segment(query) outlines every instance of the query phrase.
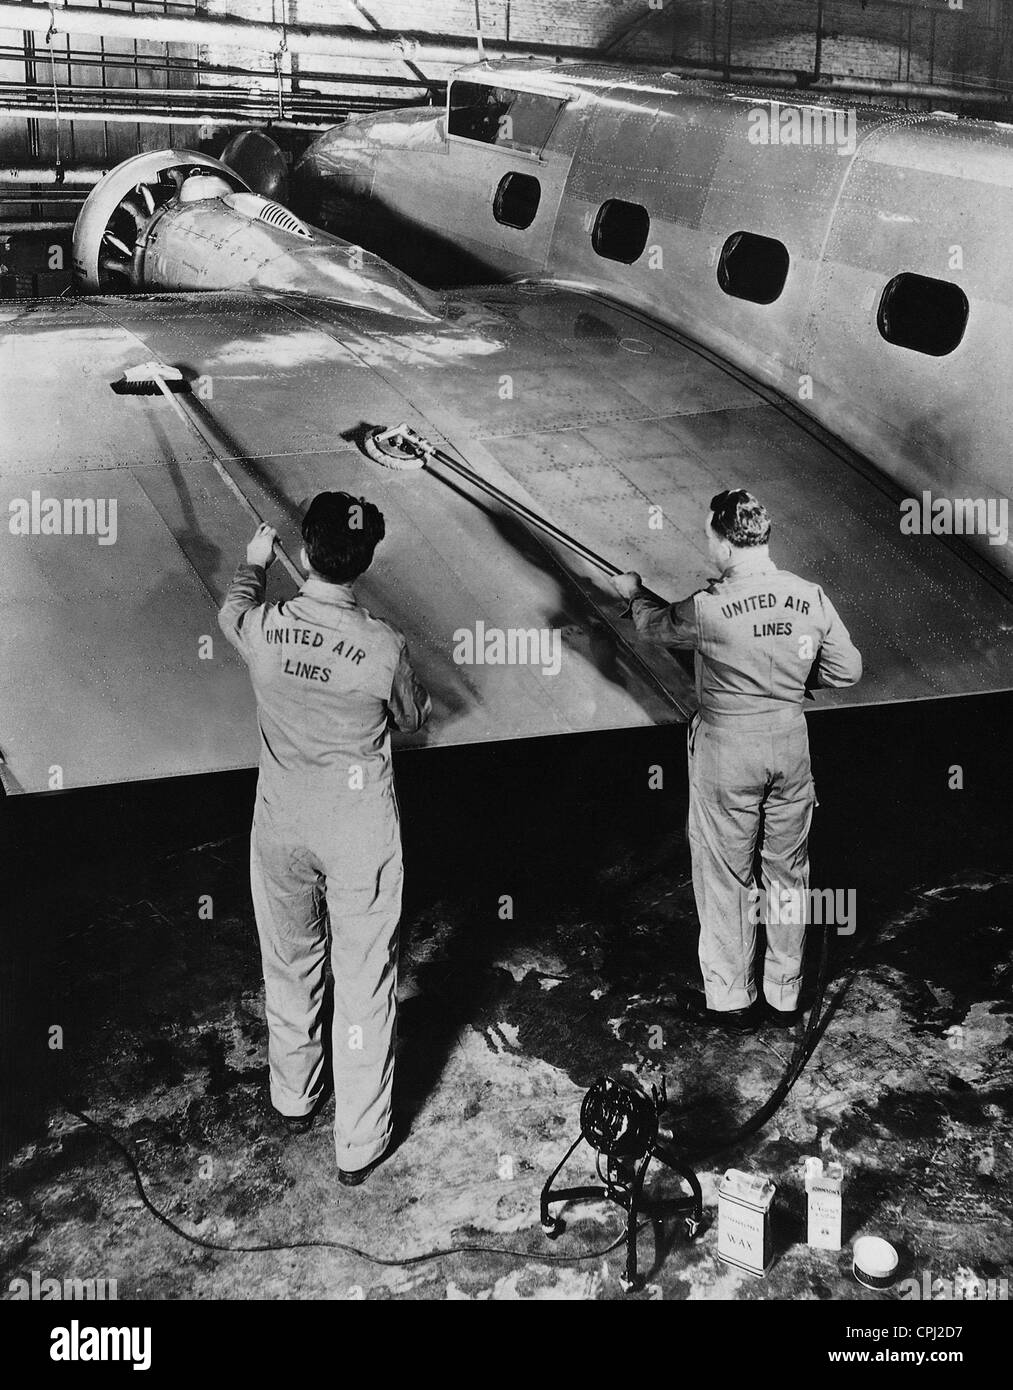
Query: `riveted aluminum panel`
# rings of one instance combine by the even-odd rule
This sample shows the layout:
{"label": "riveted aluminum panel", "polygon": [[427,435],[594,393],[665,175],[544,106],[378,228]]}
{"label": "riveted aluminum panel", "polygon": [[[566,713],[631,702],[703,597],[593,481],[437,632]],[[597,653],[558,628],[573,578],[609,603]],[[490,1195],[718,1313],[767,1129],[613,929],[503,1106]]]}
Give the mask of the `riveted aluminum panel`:
{"label": "riveted aluminum panel", "polygon": [[[0,548],[0,742],[9,768],[22,790],[35,791],[167,776],[208,767],[219,769],[247,767],[256,756],[255,712],[245,668],[218,633],[215,601],[129,469],[81,471],[0,479],[0,507],[7,518],[12,499],[50,498],[116,502],[115,543],[103,545],[95,534],[6,535]],[[201,659],[200,642],[210,636],[214,659]]]}

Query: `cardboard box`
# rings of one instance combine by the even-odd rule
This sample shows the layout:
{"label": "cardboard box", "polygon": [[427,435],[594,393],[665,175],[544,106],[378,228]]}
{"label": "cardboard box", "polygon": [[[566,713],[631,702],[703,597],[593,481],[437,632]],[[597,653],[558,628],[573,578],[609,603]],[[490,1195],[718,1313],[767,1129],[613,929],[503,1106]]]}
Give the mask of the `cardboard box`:
{"label": "cardboard box", "polygon": [[834,1162],[827,1164],[825,1169],[821,1158],[806,1159],[805,1172],[805,1184],[808,1196],[808,1243],[811,1248],[836,1252],[841,1249],[842,1224],[842,1190],[843,1170],[841,1164]]}

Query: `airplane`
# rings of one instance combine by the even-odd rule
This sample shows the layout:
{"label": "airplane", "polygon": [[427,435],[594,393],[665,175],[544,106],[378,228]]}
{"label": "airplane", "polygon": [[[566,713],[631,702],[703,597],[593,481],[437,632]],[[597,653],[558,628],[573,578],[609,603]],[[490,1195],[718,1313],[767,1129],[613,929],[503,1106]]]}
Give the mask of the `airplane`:
{"label": "airplane", "polygon": [[[965,271],[933,277],[926,189],[978,170],[1001,207],[1009,141],[935,120],[862,117],[854,157],[810,148],[752,146],[743,101],[620,71],[531,66],[471,68],[449,84],[449,108],[351,120],[314,143],[295,171],[296,211],[272,199],[227,162],[184,149],[143,153],[113,170],[90,192],[74,231],[79,298],[0,304],[0,436],[5,514],[0,682],[0,777],[9,795],[254,766],[258,749],[252,696],[242,663],[218,636],[214,617],[258,513],[277,527],[285,550],[297,550],[303,506],[320,489],[345,489],[379,504],[389,531],[358,591],[366,605],[401,628],[435,705],[430,725],[401,744],[428,746],[687,722],[694,708],[693,680],[676,655],[637,642],[600,570],[488,493],[489,486],[675,599],[709,579],[703,526],[708,498],[725,487],[749,486],[775,515],[774,559],[828,588],[867,661],[861,686],[818,694],[816,709],[1007,690],[1011,685],[1009,549],[983,536],[903,535],[898,503],[922,483],[946,497],[997,493],[1001,454],[983,455],[1008,409],[997,381],[1003,315],[999,250],[980,241],[985,196],[966,197],[936,238],[965,241]],[[943,355],[887,340],[929,323],[938,349],[956,327],[903,286],[883,311],[867,294],[905,276],[955,285],[970,306],[959,342]],[[425,469],[380,468],[364,446],[376,432],[402,425],[436,446]],[[516,641],[513,661],[473,659],[484,639],[559,632],[558,671]],[[465,258],[473,284],[440,283],[439,246]],[[128,383],[139,362],[164,367],[163,391],[133,392]],[[294,593],[290,571],[271,568],[269,597]],[[898,144],[912,152],[902,180],[891,160]],[[170,377],[179,377],[187,409],[173,410]],[[797,377],[812,377],[812,397],[798,398]],[[322,227],[300,214],[314,196]],[[471,633],[472,660],[457,659]]]}
{"label": "airplane", "polygon": [[[1011,279],[1004,247],[1013,211],[1013,125],[865,106],[843,110],[818,97],[751,91],[608,67],[534,60],[487,62],[460,71],[449,81],[446,111],[426,107],[353,116],[312,142],[294,170],[295,198],[326,227],[333,222],[418,278],[527,281],[579,286],[663,322],[792,402],[915,496],[1009,498],[1012,403],[1006,385],[1011,327]],[[996,543],[984,527],[967,538],[992,567],[1013,578],[1013,539]]]}

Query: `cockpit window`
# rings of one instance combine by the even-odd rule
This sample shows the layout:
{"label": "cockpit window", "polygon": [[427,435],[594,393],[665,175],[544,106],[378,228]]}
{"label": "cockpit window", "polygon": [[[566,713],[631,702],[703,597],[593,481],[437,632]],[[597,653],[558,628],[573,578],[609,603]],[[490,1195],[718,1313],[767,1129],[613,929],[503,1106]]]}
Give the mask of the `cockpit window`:
{"label": "cockpit window", "polygon": [[448,127],[449,135],[533,154],[542,150],[552,132],[565,101],[561,98],[456,80],[450,86]]}

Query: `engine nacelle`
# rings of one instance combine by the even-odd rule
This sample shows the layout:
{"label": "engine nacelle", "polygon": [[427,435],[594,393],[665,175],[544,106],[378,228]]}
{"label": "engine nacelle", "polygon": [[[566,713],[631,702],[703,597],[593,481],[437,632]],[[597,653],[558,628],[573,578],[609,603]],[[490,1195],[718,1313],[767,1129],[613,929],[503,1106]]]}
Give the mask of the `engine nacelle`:
{"label": "engine nacelle", "polygon": [[167,149],[133,156],[112,170],[92,190],[78,214],[73,236],[74,269],[79,287],[89,293],[122,292],[140,288],[139,271],[146,229],[155,215],[171,200],[177,198],[184,182],[192,173],[208,171],[226,184],[224,192],[249,191],[245,181],[224,162],[195,151]]}
{"label": "engine nacelle", "polygon": [[363,248],[307,225],[279,203],[250,190],[243,179],[224,162],[185,150],[165,150],[133,157],[104,177],[85,201],[74,230],[74,264],[79,287],[91,293],[260,291],[298,294],[417,320],[433,320],[439,316],[439,301],[402,272]]}

